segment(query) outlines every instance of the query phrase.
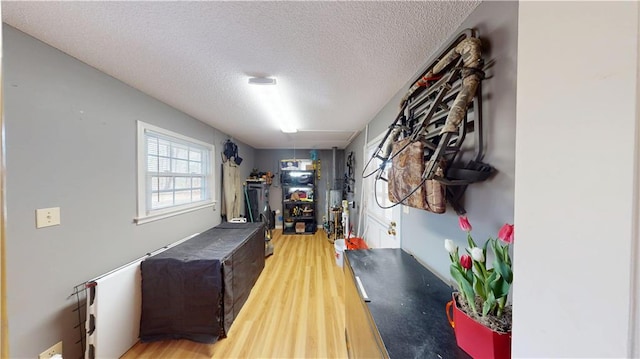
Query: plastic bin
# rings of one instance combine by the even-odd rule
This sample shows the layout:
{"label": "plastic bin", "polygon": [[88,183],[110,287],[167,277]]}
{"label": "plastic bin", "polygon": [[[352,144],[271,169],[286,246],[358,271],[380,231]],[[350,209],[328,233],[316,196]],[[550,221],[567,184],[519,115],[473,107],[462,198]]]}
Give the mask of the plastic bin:
{"label": "plastic bin", "polygon": [[335,253],[336,263],[339,267],[343,267],[344,257],[344,252],[346,249],[345,240],[343,239],[336,239],[334,243]]}

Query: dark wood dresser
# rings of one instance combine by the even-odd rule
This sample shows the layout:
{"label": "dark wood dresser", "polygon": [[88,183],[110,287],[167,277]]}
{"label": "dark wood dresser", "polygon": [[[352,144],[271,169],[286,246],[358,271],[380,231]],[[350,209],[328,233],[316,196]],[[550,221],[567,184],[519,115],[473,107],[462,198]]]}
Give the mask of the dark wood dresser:
{"label": "dark wood dresser", "polygon": [[344,273],[345,279],[346,340],[349,358],[438,358],[442,359],[457,358],[470,358],[456,344],[453,330],[447,320],[445,310],[446,303],[450,300],[452,290],[448,285],[401,249],[371,249],[365,250],[345,251]]}

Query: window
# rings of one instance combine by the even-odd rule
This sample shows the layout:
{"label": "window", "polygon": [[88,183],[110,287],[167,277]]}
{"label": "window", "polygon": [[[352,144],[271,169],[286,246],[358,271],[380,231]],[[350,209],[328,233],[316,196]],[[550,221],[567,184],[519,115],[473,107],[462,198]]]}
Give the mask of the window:
{"label": "window", "polygon": [[140,224],[215,205],[213,193],[214,146],[161,128],[138,121],[138,210],[136,223]]}

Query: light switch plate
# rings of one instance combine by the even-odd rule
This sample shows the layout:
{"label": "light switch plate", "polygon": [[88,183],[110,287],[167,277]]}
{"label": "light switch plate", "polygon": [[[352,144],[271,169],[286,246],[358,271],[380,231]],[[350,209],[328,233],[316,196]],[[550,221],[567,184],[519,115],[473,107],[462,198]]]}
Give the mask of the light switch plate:
{"label": "light switch plate", "polygon": [[41,228],[51,226],[60,225],[60,207],[54,207],[52,208],[36,209],[36,228]]}
{"label": "light switch plate", "polygon": [[61,357],[63,353],[62,350],[62,346],[63,342],[61,341],[60,341],[40,354],[38,359],[49,359],[53,357],[55,356],[53,355],[59,354]]}

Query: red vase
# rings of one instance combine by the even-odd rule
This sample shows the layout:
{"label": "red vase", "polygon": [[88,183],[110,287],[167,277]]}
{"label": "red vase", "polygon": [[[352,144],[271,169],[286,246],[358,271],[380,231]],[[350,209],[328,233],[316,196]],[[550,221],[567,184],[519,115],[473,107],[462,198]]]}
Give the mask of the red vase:
{"label": "red vase", "polygon": [[[451,325],[454,329],[457,345],[473,358],[478,359],[487,359],[491,358],[498,359],[507,359],[511,358],[511,333],[502,333],[496,332],[479,323],[458,308],[454,292],[453,300],[448,303],[446,308],[447,316]],[[453,307],[453,320],[450,315],[450,308]]]}

